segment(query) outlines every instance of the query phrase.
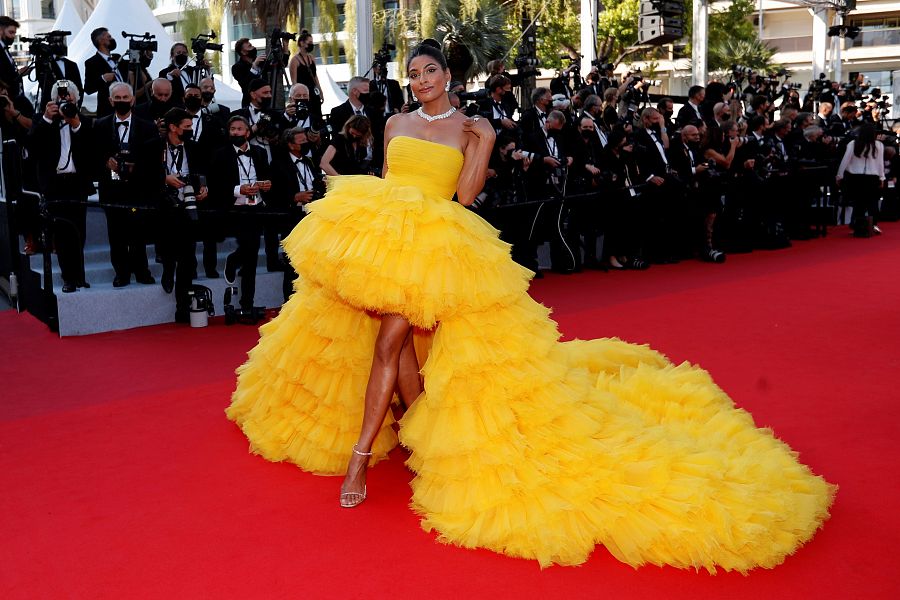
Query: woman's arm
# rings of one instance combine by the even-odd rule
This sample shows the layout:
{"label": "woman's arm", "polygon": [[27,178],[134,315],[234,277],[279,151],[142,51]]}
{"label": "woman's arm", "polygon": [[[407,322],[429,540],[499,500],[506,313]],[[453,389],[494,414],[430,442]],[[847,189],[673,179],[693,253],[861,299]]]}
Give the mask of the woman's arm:
{"label": "woman's arm", "polygon": [[467,206],[471,205],[475,198],[482,190],[485,183],[488,165],[493,148],[496,135],[488,120],[483,118],[478,120],[468,119],[463,122],[463,130],[466,134],[468,139],[464,154],[464,164],[457,183],[457,198],[460,204]]}
{"label": "woman's arm", "polygon": [[298,67],[300,60],[299,54],[295,54],[295,55],[291,57],[289,64],[289,72],[291,84],[293,85],[297,83],[297,75]]}
{"label": "woman's arm", "polygon": [[382,174],[382,178],[386,177],[388,170],[388,147],[390,140],[394,137],[395,133],[394,131],[396,122],[395,115],[388,118],[385,125],[384,134],[383,161]]}
{"label": "woman's arm", "polygon": [[340,174],[331,166],[331,161],[334,157],[336,153],[336,149],[334,145],[329,145],[326,149],[320,161],[320,167],[328,176],[337,176]]}
{"label": "woman's arm", "polygon": [[886,181],[885,180],[884,163],[884,146],[882,142],[878,141],[875,142],[876,148],[875,154],[876,166],[876,170],[877,174],[882,182]]}
{"label": "woman's arm", "polygon": [[851,140],[848,144],[843,158],[838,169],[836,176],[836,181],[839,182],[843,179],[844,174],[854,150],[854,141]]}

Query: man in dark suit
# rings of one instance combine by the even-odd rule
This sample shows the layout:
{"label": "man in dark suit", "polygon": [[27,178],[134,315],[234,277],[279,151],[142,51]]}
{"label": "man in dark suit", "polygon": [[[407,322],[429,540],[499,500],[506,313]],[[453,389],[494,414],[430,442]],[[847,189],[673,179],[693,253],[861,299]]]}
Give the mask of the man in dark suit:
{"label": "man in dark suit", "polygon": [[524,135],[531,135],[543,128],[547,116],[552,109],[552,95],[549,88],[542,87],[538,87],[531,93],[531,100],[532,106],[522,112],[519,125]]}
{"label": "man in dark suit", "polygon": [[257,50],[252,44],[248,38],[240,38],[235,43],[234,49],[237,60],[231,67],[232,75],[243,91],[242,106],[247,106],[250,102],[250,82],[255,79],[265,77],[263,66],[265,55],[259,55]]}
{"label": "man in dark suit", "polygon": [[89,94],[97,93],[97,118],[111,115],[114,111],[109,99],[109,85],[118,81],[124,81],[124,77],[117,67],[121,55],[111,53],[116,47],[116,40],[111,36],[106,28],[100,27],[91,32],[91,40],[97,52],[85,61],[84,80],[84,93]]}
{"label": "man in dark suit", "polygon": [[382,72],[382,65],[376,62],[373,66],[373,78],[370,85],[371,92],[377,91],[384,95],[386,99],[384,114],[386,118],[393,114],[399,113],[404,103],[403,95],[401,87],[397,80],[387,78],[387,74]]}
{"label": "man in dark suit", "polygon": [[505,87],[511,81],[503,75],[493,75],[485,84],[488,91],[488,97],[478,101],[479,114],[488,119],[498,135],[504,131],[509,131],[519,136],[521,132],[512,117],[513,116],[504,102]]}
{"label": "man in dark suit", "polygon": [[70,82],[77,89],[79,101],[84,92],[81,75],[77,64],[61,55],[54,55],[50,61],[51,72],[50,77],[46,78],[42,83],[41,88],[40,102],[39,106],[44,107],[50,99],[52,88],[55,82],[62,80]]}
{"label": "man in dark suit", "polygon": [[172,83],[168,80],[164,78],[158,78],[153,80],[150,87],[150,95],[149,102],[140,103],[135,106],[134,111],[139,118],[153,122],[157,125],[162,135],[165,131],[164,118],[165,114],[172,108],[177,107],[182,107],[180,102],[174,102],[172,97],[173,89]]}
{"label": "man in dark suit", "polygon": [[138,283],[149,284],[156,283],[149,270],[146,249],[143,212],[138,208],[146,203],[146,194],[138,178],[133,177],[136,161],[140,159],[139,150],[150,140],[159,136],[155,123],[141,119],[133,114],[134,96],[130,85],[120,82],[111,85],[109,92],[114,114],[95,120],[93,131],[95,156],[97,160],[100,204],[130,205],[132,207],[106,207],[107,225],[110,247],[110,258],[115,272],[114,287],[128,286],[132,273]]}
{"label": "man in dark suit", "polygon": [[77,106],[78,94],[74,87],[68,90],[60,85],[53,85],[42,116],[35,119],[29,135],[32,139],[31,153],[36,163],[38,176],[37,181],[52,220],[51,229],[57,256],[63,279],[62,291],[67,294],[75,291],[80,287],[90,287],[85,278],[83,251],[86,231],[86,199],[93,193],[90,138],[91,122],[79,113],[64,117],[56,100],[67,102]]}
{"label": "man in dark suit", "polygon": [[372,121],[375,116],[373,110],[367,106],[369,99],[370,83],[368,79],[363,77],[352,77],[348,84],[348,100],[332,109],[329,121],[332,128],[332,132],[339,133],[348,119],[355,114],[365,116]]}
{"label": "man in dark suit", "polygon": [[648,184],[642,193],[648,210],[648,253],[651,260],[658,263],[677,262],[678,250],[674,231],[670,224],[681,207],[674,183],[669,174],[670,170],[667,153],[669,142],[668,135],[663,126],[664,118],[656,108],[645,108],[641,114],[642,127],[634,129],[635,157],[642,180]]}
{"label": "man in dark suit", "polygon": [[23,94],[22,77],[29,71],[28,67],[18,67],[11,53],[11,48],[17,34],[19,23],[10,17],[5,15],[0,17],[0,79],[9,86],[10,96],[14,98]]}
{"label": "man in dark suit", "polygon": [[[179,323],[189,323],[190,300],[189,293],[196,267],[195,242],[199,217],[197,213],[199,206],[203,206],[208,194],[205,183],[206,171],[202,149],[193,139],[193,120],[188,112],[179,108],[172,108],[164,117],[167,137],[148,140],[142,149],[145,159],[138,165],[146,170],[142,176],[152,199],[156,200],[158,208],[159,244],[162,253],[163,265],[162,286],[167,293],[171,293],[174,287],[176,303],[175,321]],[[193,206],[185,200],[191,200],[185,189],[193,190],[195,197]]]}
{"label": "man in dark suit", "polygon": [[188,47],[183,43],[176,43],[171,47],[170,54],[170,64],[159,72],[159,78],[165,78],[172,83],[172,99],[174,104],[177,105],[181,103],[184,96],[186,86],[193,82],[194,71],[194,67],[186,65],[189,60]]}
{"label": "man in dark suit", "polygon": [[[322,171],[307,155],[311,144],[304,129],[292,128],[284,132],[282,139],[286,152],[279,152],[272,164],[273,194],[273,204],[278,211],[289,213],[289,218],[279,218],[279,228],[282,235],[288,234],[307,211],[308,204],[324,195],[325,187]],[[297,277],[289,262],[285,261],[285,272],[283,289],[285,301],[290,297],[292,281]]]}
{"label": "man in dark suit", "polygon": [[254,302],[256,270],[266,205],[272,185],[269,165],[264,150],[249,143],[250,124],[243,116],[235,115],[230,118],[228,123],[229,143],[219,149],[212,162],[210,172],[216,175],[209,180],[212,201],[223,211],[227,213],[238,244],[237,250],[226,257],[225,278],[227,284],[234,285],[239,268],[241,276],[240,307],[251,314]]}
{"label": "man in dark suit", "polygon": [[201,94],[203,112],[216,118],[224,131],[231,112],[229,107],[217,103],[215,99],[216,90],[214,78],[202,78],[199,83]]}
{"label": "man in dark suit", "polygon": [[703,120],[700,107],[705,98],[705,87],[696,85],[689,88],[688,95],[688,101],[678,112],[676,119],[676,124],[679,128],[688,125],[695,125]]}

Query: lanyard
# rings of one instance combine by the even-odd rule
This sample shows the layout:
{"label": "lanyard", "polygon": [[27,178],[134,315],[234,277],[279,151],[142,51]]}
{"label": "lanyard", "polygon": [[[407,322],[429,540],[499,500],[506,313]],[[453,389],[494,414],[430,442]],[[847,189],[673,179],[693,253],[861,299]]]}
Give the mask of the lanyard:
{"label": "lanyard", "polygon": [[248,159],[250,166],[253,166],[252,161],[252,156],[250,155],[248,150],[246,154],[239,154],[237,157],[238,165],[240,169],[243,173],[245,178],[248,185],[252,185],[253,183],[250,173],[250,167],[245,165],[243,158],[245,157]]}
{"label": "lanyard", "polygon": [[[60,167],[57,167],[57,172],[59,173],[64,171],[69,168],[72,160],[72,156],[73,152],[72,143],[71,128],[69,131],[69,138],[68,153],[65,164]],[[63,130],[70,126],[66,123],[62,123],[60,127],[60,142],[62,145]]]}
{"label": "lanyard", "polygon": [[311,191],[311,173],[306,165],[301,158],[293,160],[296,168],[298,181],[302,191]]}
{"label": "lanyard", "polygon": [[128,132],[130,124],[128,121],[118,121],[116,126],[122,128],[122,132],[117,134],[120,149],[126,149],[128,145]]}
{"label": "lanyard", "polygon": [[171,166],[167,166],[171,175],[173,167],[176,175],[182,175],[182,171],[184,155],[184,146],[173,146],[169,145],[168,150],[171,160]]}

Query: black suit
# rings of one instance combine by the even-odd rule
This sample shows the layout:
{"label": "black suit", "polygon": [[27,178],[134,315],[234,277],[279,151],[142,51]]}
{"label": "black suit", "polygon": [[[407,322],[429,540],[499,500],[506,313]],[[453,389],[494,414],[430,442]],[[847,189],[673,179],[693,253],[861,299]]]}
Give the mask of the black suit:
{"label": "black suit", "polygon": [[[344,125],[355,113],[355,111],[349,100],[348,100],[332,109],[330,114],[329,121],[334,134],[340,133]],[[377,117],[376,111],[365,105],[363,109],[364,116],[368,117],[372,124],[373,134]]]}
{"label": "black suit", "polygon": [[151,190],[142,185],[139,177],[120,175],[121,180],[114,180],[106,163],[109,158],[117,156],[122,151],[127,151],[129,155],[127,162],[137,165],[144,159],[141,153],[147,142],[160,136],[154,123],[140,119],[132,113],[125,144],[120,143],[121,127],[116,125],[117,115],[109,115],[96,120],[93,128],[94,154],[98,176],[100,200],[101,204],[131,205],[135,208],[108,207],[106,211],[108,232],[110,244],[110,257],[117,278],[128,280],[133,273],[139,278],[149,276],[146,250],[144,213],[136,208],[154,204]]}
{"label": "black suit", "polygon": [[4,45],[4,47],[0,47],[0,79],[9,86],[9,94],[12,99],[23,94],[22,82],[22,78],[12,57],[8,52],[8,47]]}
{"label": "black suit", "polygon": [[[214,176],[210,178],[210,199],[223,213],[230,225],[238,244],[238,249],[226,258],[226,274],[231,266],[241,271],[240,306],[247,311],[253,308],[257,262],[261,236],[266,219],[267,207],[263,204],[240,206],[235,206],[234,188],[241,185],[242,176],[235,147],[229,143],[219,149],[212,161],[210,171]],[[248,151],[256,172],[256,181],[271,180],[269,164],[264,149],[250,145]],[[260,193],[261,199],[266,203],[272,201],[271,193]]]}
{"label": "black suit", "polygon": [[70,152],[64,161],[74,165],[75,173],[58,174],[61,156],[62,140],[62,126],[69,127],[59,120],[48,124],[42,115],[34,119],[32,128],[29,134],[32,139],[31,154],[36,163],[39,188],[45,199],[52,219],[51,228],[59,264],[64,282],[77,285],[85,281],[83,252],[86,230],[86,199],[93,193],[91,155],[91,121],[82,115],[78,131],[69,130]]}
{"label": "black suit", "polygon": [[398,81],[391,79],[379,79],[371,82],[370,89],[373,91],[377,90],[387,97],[387,108],[392,112],[399,112],[404,103],[402,90]]}
{"label": "black suit", "polygon": [[689,103],[685,103],[679,110],[676,117],[676,126],[682,128],[687,125],[692,125],[699,121],[703,121],[702,116],[698,116],[697,112]]}
{"label": "black suit", "polygon": [[51,93],[56,81],[65,79],[73,83],[78,90],[79,98],[83,98],[84,92],[81,75],[77,64],[66,58],[60,58],[63,63],[63,68],[61,68],[57,61],[51,61],[52,77],[47,80],[41,87],[40,102],[39,104],[41,113],[45,109],[46,105],[50,100]]}
{"label": "black suit", "polygon": [[684,198],[683,191],[676,186],[669,174],[668,156],[664,157],[665,152],[661,153],[656,141],[662,142],[660,136],[655,138],[645,128],[635,128],[634,133],[635,157],[640,174],[640,181],[634,181],[635,184],[647,182],[651,177],[661,177],[666,181],[660,186],[648,182],[642,193],[648,212],[648,250],[651,260],[664,261],[675,258],[680,252],[677,226],[672,225],[680,215]]}
{"label": "black suit", "polygon": [[[85,62],[84,93],[89,94],[97,93],[97,118],[103,117],[113,113],[113,108],[109,101],[109,87],[115,80],[108,82],[102,79],[105,74],[115,72],[105,58],[96,52],[92,57],[88,58]],[[117,64],[120,57],[118,54],[112,54],[111,58]],[[124,80],[117,68],[116,70],[120,79]]]}
{"label": "black suit", "polygon": [[489,97],[478,100],[479,115],[488,119],[497,134],[507,131],[518,136],[522,133],[520,129],[513,129],[509,130],[502,126],[501,122],[501,118],[496,116],[501,108],[505,118],[512,119],[512,113],[501,98],[500,103],[495,102],[493,98]]}
{"label": "black suit", "polygon": [[524,135],[530,135],[542,129],[548,114],[540,111],[535,107],[533,106],[523,111],[519,123],[519,125]]}
{"label": "black suit", "polygon": [[[169,80],[172,84],[172,100],[177,103],[180,104],[184,96],[185,88],[185,84],[181,76],[174,76]],[[179,68],[175,64],[171,64],[159,72],[159,78],[168,78],[171,71]],[[180,67],[182,73],[187,76],[189,82],[193,82],[194,70],[193,66]]]}
{"label": "black suit", "polygon": [[237,81],[243,93],[242,100],[242,106],[245,107],[250,104],[250,93],[249,88],[250,82],[254,79],[263,77],[264,73],[260,70],[255,74],[251,71],[253,63],[249,63],[243,60],[240,60],[231,66],[232,77]]}
{"label": "black suit", "polygon": [[[190,218],[183,205],[179,204],[177,189],[166,184],[165,179],[167,175],[180,173],[190,181],[196,194],[200,194],[201,178],[206,176],[206,158],[200,144],[189,140],[179,147],[170,147],[167,140],[159,138],[149,140],[142,149],[143,159],[139,165],[139,177],[157,200],[157,230],[159,234],[159,247],[165,272],[174,274],[175,288],[176,314],[184,318],[189,317],[190,301],[189,293],[196,267],[195,246],[199,222],[206,214],[194,221]],[[183,169],[178,169],[179,163]],[[205,207],[205,201],[200,205]]]}

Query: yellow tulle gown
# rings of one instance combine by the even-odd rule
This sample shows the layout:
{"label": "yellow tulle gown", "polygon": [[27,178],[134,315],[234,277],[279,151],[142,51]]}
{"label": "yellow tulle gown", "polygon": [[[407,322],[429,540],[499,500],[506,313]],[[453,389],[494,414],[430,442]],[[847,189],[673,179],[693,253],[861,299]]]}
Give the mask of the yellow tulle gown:
{"label": "yellow tulle gown", "polygon": [[[411,503],[426,530],[436,530],[441,541],[540,561],[540,565],[582,563],[599,543],[624,563],[742,571],[777,565],[811,538],[827,517],[836,488],[798,462],[796,454],[769,430],[756,427],[750,414],[736,407],[705,371],[687,364],[675,365],[650,348],[611,339],[563,342],[548,309],[526,294],[532,273],[512,261],[495,228],[451,199],[464,157],[454,148],[408,137],[395,137],[389,145],[387,178],[352,176],[331,178],[327,197],[310,204],[310,213],[283,243],[299,276],[292,296],[275,319],[261,327],[261,339],[241,368],[228,414],[249,438],[252,451],[271,461],[289,461],[312,473],[343,475],[362,423],[365,391],[381,314],[401,314],[417,327],[416,347],[426,389],[400,422],[399,442],[411,452],[407,464],[414,472]],[[399,443],[389,414],[374,444],[373,465]]]}

